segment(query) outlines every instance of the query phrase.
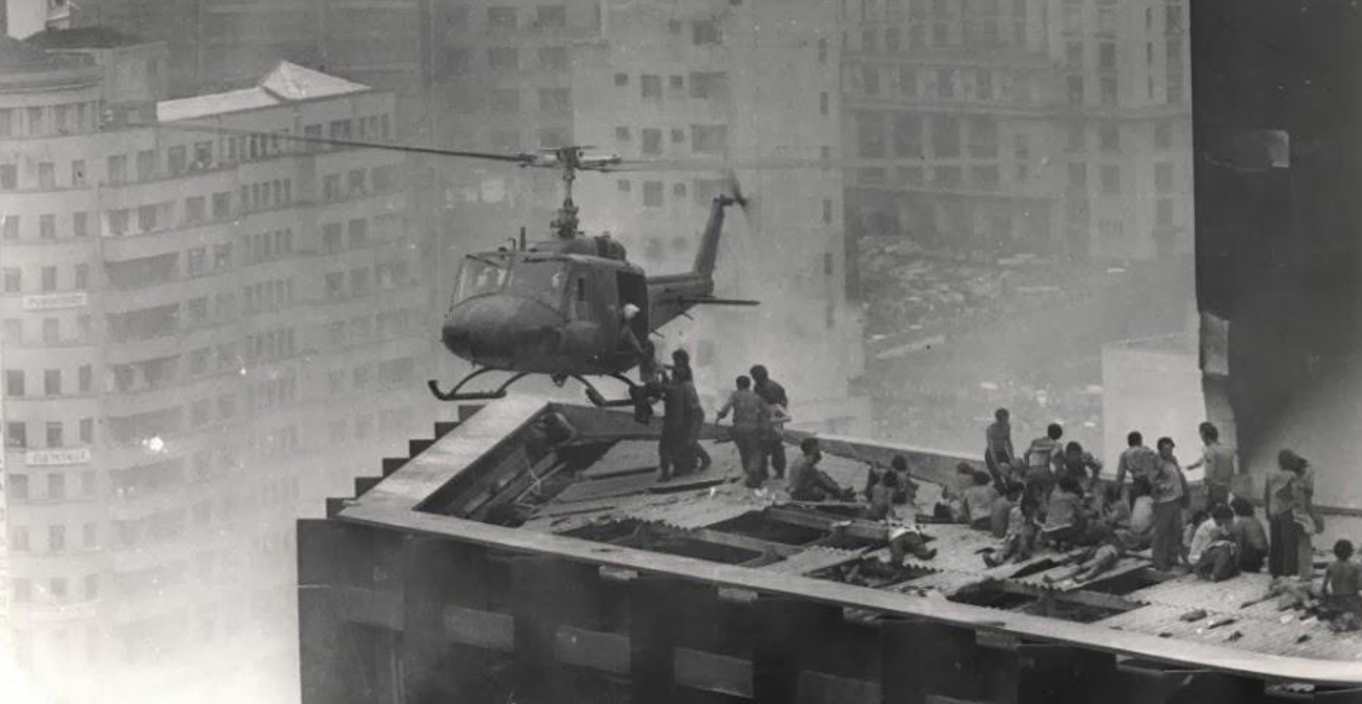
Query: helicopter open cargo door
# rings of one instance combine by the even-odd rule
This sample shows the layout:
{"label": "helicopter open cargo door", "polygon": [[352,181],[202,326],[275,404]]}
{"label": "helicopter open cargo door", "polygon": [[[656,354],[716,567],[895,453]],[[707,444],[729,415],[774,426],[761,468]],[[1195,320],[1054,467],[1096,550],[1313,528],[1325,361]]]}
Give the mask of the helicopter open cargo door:
{"label": "helicopter open cargo door", "polygon": [[627,271],[618,271],[617,276],[618,300],[621,311],[625,304],[633,304],[640,309],[639,314],[633,318],[631,326],[635,334],[640,341],[648,339],[650,328],[650,310],[647,283],[645,277],[637,272]]}

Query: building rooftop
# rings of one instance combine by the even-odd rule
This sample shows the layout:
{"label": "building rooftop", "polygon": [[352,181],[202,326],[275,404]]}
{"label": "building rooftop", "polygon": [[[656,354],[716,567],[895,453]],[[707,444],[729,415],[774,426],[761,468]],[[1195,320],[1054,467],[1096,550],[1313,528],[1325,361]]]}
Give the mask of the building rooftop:
{"label": "building rooftop", "polygon": [[0,73],[39,72],[86,66],[89,62],[88,58],[53,53],[15,38],[0,35]]}
{"label": "building rooftop", "polygon": [[[840,605],[868,623],[901,616],[925,617],[992,632],[1111,652],[1124,657],[1249,674],[1261,678],[1352,684],[1362,682],[1362,643],[1265,601],[1270,581],[1266,575],[1244,575],[1219,584],[1152,571],[1147,552],[1128,555],[1109,571],[1084,584],[1065,579],[1079,553],[1041,552],[1027,562],[987,568],[980,551],[1000,544],[990,534],[961,525],[924,523],[921,527],[939,553],[933,560],[910,559],[903,570],[888,564],[886,526],[867,519],[863,503],[794,503],[777,483],[758,493],[742,486],[736,449],[711,426],[702,434],[714,465],[704,473],[660,483],[656,469],[656,428],[636,425],[629,415],[514,396],[492,404],[432,442],[414,441],[412,458],[385,462],[385,478],[359,481],[364,492],[331,508],[339,520],[548,555],[620,569],[705,580],[726,588],[793,596]],[[821,435],[825,470],[844,485],[862,487],[868,468],[902,453],[923,487],[917,501],[931,506],[959,462],[973,459],[915,448]],[[575,440],[548,453],[538,449],[536,420],[550,411],[561,412],[578,432]]]}
{"label": "building rooftop", "polygon": [[151,41],[102,26],[94,26],[68,29],[47,29],[26,38],[25,43],[46,49],[106,49],[147,44]]}
{"label": "building rooftop", "polygon": [[157,119],[161,121],[175,121],[208,117],[221,114],[368,91],[369,87],[284,61],[249,88],[164,101],[157,104]]}

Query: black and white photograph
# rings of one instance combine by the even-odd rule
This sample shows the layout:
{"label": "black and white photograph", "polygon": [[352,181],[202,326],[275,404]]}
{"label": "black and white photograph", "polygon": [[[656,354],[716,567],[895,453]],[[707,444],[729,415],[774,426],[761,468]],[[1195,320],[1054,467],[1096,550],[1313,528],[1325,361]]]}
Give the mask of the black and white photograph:
{"label": "black and white photograph", "polygon": [[1351,0],[0,0],[0,704],[1362,704],[1362,6]]}

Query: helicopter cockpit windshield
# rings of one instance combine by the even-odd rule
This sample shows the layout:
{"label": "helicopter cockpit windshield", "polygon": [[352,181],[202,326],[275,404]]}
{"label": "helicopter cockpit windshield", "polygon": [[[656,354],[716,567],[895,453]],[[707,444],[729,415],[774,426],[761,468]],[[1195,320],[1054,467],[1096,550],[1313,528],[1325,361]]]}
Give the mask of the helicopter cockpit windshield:
{"label": "helicopter cockpit windshield", "polygon": [[569,276],[569,263],[561,260],[515,257],[487,257],[479,255],[470,255],[464,260],[461,271],[457,300],[461,301],[488,294],[499,293],[537,301],[557,310],[563,306],[565,293]]}

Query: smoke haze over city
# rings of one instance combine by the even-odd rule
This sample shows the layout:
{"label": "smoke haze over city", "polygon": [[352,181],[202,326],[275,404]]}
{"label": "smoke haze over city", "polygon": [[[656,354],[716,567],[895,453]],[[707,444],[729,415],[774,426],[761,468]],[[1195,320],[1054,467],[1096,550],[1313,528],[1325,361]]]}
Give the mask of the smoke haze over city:
{"label": "smoke haze over city", "polygon": [[[748,204],[729,212],[718,253],[715,296],[760,301],[760,307],[700,307],[654,336],[659,358],[687,349],[710,418],[741,373],[760,362],[789,390],[793,428],[979,455],[995,408],[1009,407],[1019,447],[1060,421],[1070,439],[1113,461],[1133,423],[1193,451],[1204,411],[1193,255],[1191,67],[1187,1],[1045,0],[402,0],[227,3],[210,0],[7,0],[7,37],[0,41],[0,364],[5,371],[0,676],[18,689],[5,702],[299,702],[295,520],[325,516],[327,498],[354,496],[356,477],[370,476],[458,411],[430,397],[427,378],[448,387],[473,368],[442,345],[441,329],[465,255],[548,238],[563,189],[558,172],[476,160],[292,141],[290,136],[512,154],[583,144],[589,154],[658,161],[658,169],[579,174],[573,188],[585,233],[610,233],[650,275],[689,270],[714,197],[739,184]],[[515,388],[585,401],[580,386],[532,379]]]}

